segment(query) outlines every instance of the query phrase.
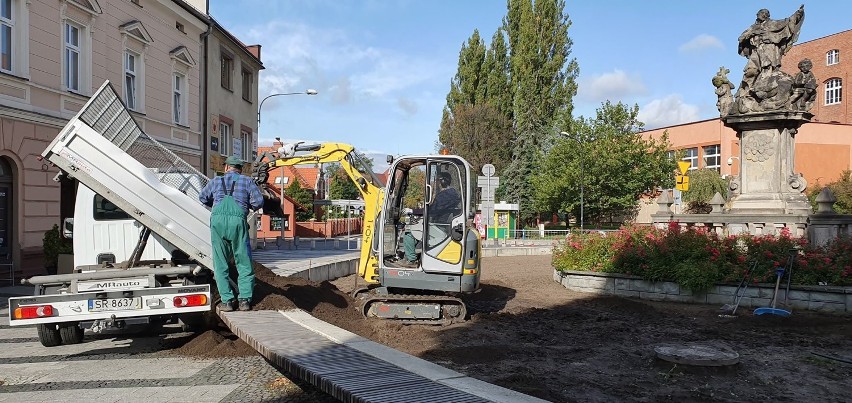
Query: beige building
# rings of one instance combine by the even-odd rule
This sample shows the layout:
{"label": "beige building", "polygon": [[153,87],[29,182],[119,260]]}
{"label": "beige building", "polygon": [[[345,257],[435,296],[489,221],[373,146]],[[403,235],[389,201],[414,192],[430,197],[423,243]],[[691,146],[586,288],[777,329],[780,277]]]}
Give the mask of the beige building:
{"label": "beige building", "polygon": [[200,105],[200,65],[203,33],[207,31],[206,16],[179,0],[0,0],[0,151],[0,259],[10,258],[20,276],[43,272],[42,241],[45,231],[60,222],[60,213],[71,214],[67,202],[60,206],[60,195],[73,195],[73,186],[52,181],[58,171],[38,157],[69,118],[73,117],[103,80],[110,80],[145,131],[155,137],[193,165],[201,167],[203,144]]}
{"label": "beige building", "polygon": [[209,139],[205,151],[207,172],[210,175],[224,170],[224,159],[233,154],[247,161],[252,161],[256,157],[258,145],[257,123],[258,115],[258,81],[259,73],[263,68],[260,58],[260,45],[246,46],[211,18],[210,34],[206,36],[204,47],[207,55],[206,78],[206,100],[203,116],[207,116],[206,128]]}

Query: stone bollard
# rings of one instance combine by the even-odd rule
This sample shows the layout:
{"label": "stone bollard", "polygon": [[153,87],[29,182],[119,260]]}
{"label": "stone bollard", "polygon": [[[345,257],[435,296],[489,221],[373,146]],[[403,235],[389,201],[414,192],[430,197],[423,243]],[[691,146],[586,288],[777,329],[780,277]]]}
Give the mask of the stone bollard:
{"label": "stone bollard", "polygon": [[817,205],[817,209],[816,214],[834,214],[833,205],[837,200],[832,191],[826,186],[818,195],[815,200]]}
{"label": "stone bollard", "polygon": [[298,236],[294,236],[293,239],[293,245],[294,249],[298,249],[299,243],[299,238]]}
{"label": "stone bollard", "polygon": [[316,240],[311,240],[311,243],[310,250],[316,250]]}
{"label": "stone bollard", "polygon": [[712,209],[711,213],[721,213],[723,207],[725,203],[725,201],[721,194],[717,191],[709,203],[711,205]]}

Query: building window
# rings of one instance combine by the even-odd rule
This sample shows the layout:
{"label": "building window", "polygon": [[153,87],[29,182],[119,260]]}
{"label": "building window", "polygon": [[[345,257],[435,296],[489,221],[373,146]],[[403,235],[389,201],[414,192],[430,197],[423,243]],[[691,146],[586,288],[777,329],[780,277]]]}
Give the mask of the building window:
{"label": "building window", "polygon": [[220,155],[227,156],[231,155],[232,147],[232,129],[229,124],[220,122],[219,126],[220,134]]}
{"label": "building window", "polygon": [[709,146],[704,146],[703,149],[704,164],[706,169],[713,169],[720,173],[721,163],[720,145],[711,145]]}
{"label": "building window", "polygon": [[64,63],[65,86],[67,90],[80,91],[81,71],[81,62],[80,58],[81,50],[81,27],[70,22],[65,22],[64,38],[64,54],[65,58]]}
{"label": "building window", "polygon": [[839,53],[840,53],[838,49],[834,49],[829,51],[828,51],[826,55],[826,65],[833,65],[839,63]]}
{"label": "building window", "polygon": [[173,119],[174,123],[186,126],[186,116],[187,112],[186,109],[187,105],[186,98],[186,76],[176,72],[173,77]]}
{"label": "building window", "polygon": [[252,136],[250,132],[246,131],[241,131],[241,136],[242,152],[240,156],[244,161],[250,161],[254,159],[252,153]]}
{"label": "building window", "polygon": [[0,70],[11,73],[12,69],[14,21],[12,6],[12,0],[0,0]]}
{"label": "building window", "polygon": [[825,105],[830,105],[837,104],[841,103],[842,99],[842,80],[839,78],[832,78],[826,82],[825,91]]}
{"label": "building window", "polygon": [[125,88],[125,101],[128,108],[136,111],[140,110],[139,90],[140,86],[139,77],[141,59],[139,55],[129,51],[125,51],[125,80],[124,84]]}
{"label": "building window", "polygon": [[694,148],[689,148],[684,150],[684,156],[681,160],[690,162],[689,170],[698,169],[698,147]]}
{"label": "building window", "polygon": [[221,86],[226,89],[232,90],[232,80],[233,62],[233,58],[223,53],[221,57]]}
{"label": "building window", "polygon": [[242,72],[242,98],[247,101],[251,102],[251,91],[252,87],[253,75],[250,71],[243,69]]}

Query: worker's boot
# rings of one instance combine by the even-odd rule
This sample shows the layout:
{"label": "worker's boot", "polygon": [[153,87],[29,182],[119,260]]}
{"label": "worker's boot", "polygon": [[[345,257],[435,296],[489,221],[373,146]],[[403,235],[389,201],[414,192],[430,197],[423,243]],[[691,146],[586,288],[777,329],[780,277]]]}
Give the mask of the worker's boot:
{"label": "worker's boot", "polygon": [[240,299],[239,302],[239,310],[242,311],[250,311],[251,309],[251,305],[249,300],[245,299]]}
{"label": "worker's boot", "polygon": [[405,268],[418,268],[419,266],[419,262],[417,261],[409,261],[404,259],[398,263],[399,266]]}
{"label": "worker's boot", "polygon": [[227,301],[224,301],[219,304],[219,309],[222,311],[227,312],[231,312],[235,310],[235,302],[237,301],[231,300]]}

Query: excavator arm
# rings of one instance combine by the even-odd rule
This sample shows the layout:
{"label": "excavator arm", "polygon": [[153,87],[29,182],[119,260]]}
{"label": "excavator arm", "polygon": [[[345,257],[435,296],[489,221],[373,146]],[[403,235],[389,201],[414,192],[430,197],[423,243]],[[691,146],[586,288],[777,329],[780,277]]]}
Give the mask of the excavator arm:
{"label": "excavator arm", "polygon": [[255,161],[255,170],[253,176],[258,184],[264,189],[264,206],[269,206],[269,210],[280,212],[281,200],[264,186],[271,170],[277,167],[311,164],[340,163],[342,169],[355,184],[364,201],[364,216],[362,222],[362,242],[358,274],[369,283],[378,283],[378,259],[373,250],[376,220],[384,197],[384,185],[351,145],[342,143],[303,144],[298,143],[286,145],[280,148],[277,153],[262,153]]}

